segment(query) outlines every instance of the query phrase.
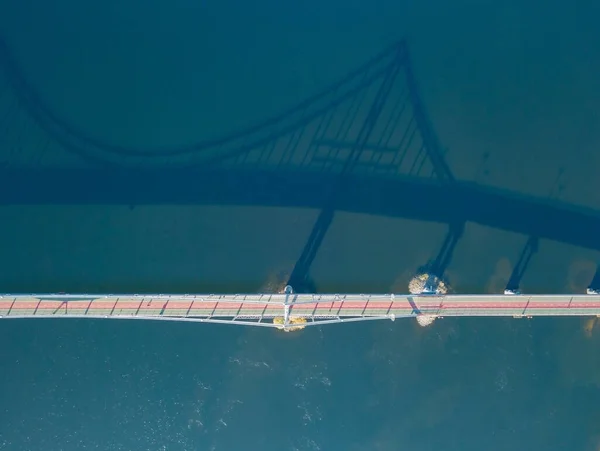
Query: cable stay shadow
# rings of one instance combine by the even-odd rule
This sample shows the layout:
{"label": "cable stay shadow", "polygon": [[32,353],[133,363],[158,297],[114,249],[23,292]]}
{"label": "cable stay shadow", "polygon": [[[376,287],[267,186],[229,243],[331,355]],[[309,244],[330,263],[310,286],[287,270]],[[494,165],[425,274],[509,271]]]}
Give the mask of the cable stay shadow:
{"label": "cable stay shadow", "polygon": [[[360,94],[383,77],[391,67],[397,66],[399,51],[404,52],[407,46],[402,42],[395,43],[332,85],[294,106],[255,125],[221,137],[181,146],[153,148],[137,148],[121,146],[91,135],[72,123],[59,116],[34,88],[22,71],[15,56],[11,51],[4,37],[0,36],[0,68],[16,93],[20,103],[40,128],[67,151],[95,165],[111,167],[137,167],[141,165],[171,163],[177,157],[183,166],[215,164],[238,156],[258,148],[265,152],[269,144],[282,137],[293,133],[350,99]],[[195,160],[191,159],[192,154],[199,157]]]}
{"label": "cable stay shadow", "polygon": [[341,188],[346,177],[355,167],[376,126],[401,66],[401,53],[405,48],[398,47],[398,58],[386,74],[380,86],[348,156],[331,190],[326,196],[326,206],[322,209],[305,245],[300,257],[296,263],[287,284],[298,291],[314,288],[314,284],[309,276],[310,269],[334,218],[335,209]]}
{"label": "cable stay shadow", "polygon": [[530,236],[527,241],[511,274],[505,290],[505,294],[520,294],[520,286],[522,278],[533,256],[539,250],[539,241],[538,237]]}
{"label": "cable stay shadow", "polygon": [[433,166],[434,171],[438,178],[444,182],[450,183],[455,182],[455,178],[442,152],[440,143],[429,118],[424,104],[421,98],[417,83],[413,73],[408,47],[405,48],[407,63],[405,69],[406,79],[417,126],[422,137],[423,143],[428,156]]}

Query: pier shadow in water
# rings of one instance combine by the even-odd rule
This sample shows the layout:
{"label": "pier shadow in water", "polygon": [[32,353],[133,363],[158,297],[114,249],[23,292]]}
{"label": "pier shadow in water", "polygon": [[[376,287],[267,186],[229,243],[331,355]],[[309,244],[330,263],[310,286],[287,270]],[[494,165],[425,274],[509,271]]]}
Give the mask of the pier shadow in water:
{"label": "pier shadow in water", "polygon": [[292,286],[296,292],[315,292],[315,286],[313,281],[309,275],[310,268],[317,255],[318,251],[333,220],[334,212],[330,207],[321,211],[299,258],[296,263],[287,283]]}
{"label": "pier shadow in water", "polygon": [[515,266],[512,272],[506,287],[506,289],[515,292],[519,291],[522,278],[533,256],[539,250],[539,241],[537,237],[530,237],[527,241]]}
{"label": "pier shadow in water", "polygon": [[443,280],[448,284],[448,282],[445,277],[446,270],[451,262],[456,247],[460,239],[463,235],[465,226],[465,222],[453,222],[449,224],[448,231],[440,249],[435,258],[419,268],[416,273],[421,274],[425,273],[432,274]]}
{"label": "pier shadow in water", "polygon": [[590,281],[589,288],[592,290],[600,290],[600,264],[596,263],[596,270],[593,277],[591,283]]}

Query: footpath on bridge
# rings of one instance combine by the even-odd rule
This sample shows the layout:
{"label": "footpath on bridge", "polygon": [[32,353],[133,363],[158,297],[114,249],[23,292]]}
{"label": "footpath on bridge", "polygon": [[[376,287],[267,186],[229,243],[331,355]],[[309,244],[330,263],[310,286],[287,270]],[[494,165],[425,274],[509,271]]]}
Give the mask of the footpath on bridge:
{"label": "footpath on bridge", "polygon": [[123,294],[102,295],[84,294],[7,294],[0,297],[0,318],[87,318],[152,319],[258,325],[285,328],[294,323],[308,325],[374,319],[393,319],[411,317],[503,316],[516,317],[551,316],[589,316],[600,315],[600,295],[425,295],[371,294],[299,294],[290,292],[282,294],[133,295]]}

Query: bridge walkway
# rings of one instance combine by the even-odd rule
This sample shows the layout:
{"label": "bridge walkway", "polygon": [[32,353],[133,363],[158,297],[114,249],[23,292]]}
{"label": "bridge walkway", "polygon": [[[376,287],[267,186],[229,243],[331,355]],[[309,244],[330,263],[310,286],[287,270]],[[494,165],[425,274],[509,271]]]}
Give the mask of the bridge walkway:
{"label": "bridge walkway", "polygon": [[288,309],[290,318],[305,318],[307,323],[342,322],[350,320],[385,319],[425,316],[442,317],[486,316],[524,317],[543,316],[587,316],[600,315],[600,295],[444,295],[350,294],[295,294],[199,295],[36,295],[32,294],[6,295],[0,297],[0,318],[77,318],[156,319],[207,322],[221,322],[273,326],[273,319],[284,317],[284,309]]}

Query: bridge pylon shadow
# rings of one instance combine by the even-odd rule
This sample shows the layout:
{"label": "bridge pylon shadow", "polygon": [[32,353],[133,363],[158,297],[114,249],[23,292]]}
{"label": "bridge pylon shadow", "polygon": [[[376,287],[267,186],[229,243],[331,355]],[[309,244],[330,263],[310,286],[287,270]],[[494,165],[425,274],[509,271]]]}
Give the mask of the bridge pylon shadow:
{"label": "bridge pylon shadow", "polygon": [[539,245],[539,238],[532,236],[527,240],[508,281],[505,291],[506,294],[516,294],[520,293],[520,287],[521,281],[534,254],[538,253]]}
{"label": "bridge pylon shadow", "polygon": [[[443,182],[452,183],[454,178],[439,149],[438,142],[428,121],[413,78],[406,44],[403,40],[396,48],[397,55],[385,73],[354,141],[350,143],[345,136],[341,136],[341,127],[338,131],[334,139],[327,141],[319,140],[318,145],[326,145],[331,149],[347,149],[344,160],[337,160],[341,168],[329,192],[324,195],[325,205],[321,211],[288,281],[288,285],[294,286],[297,291],[315,288],[309,276],[310,268],[334,219],[337,200],[347,175],[353,173],[365,159],[365,154],[370,152],[369,162],[376,161],[380,169],[386,166],[380,164],[385,151],[380,150],[376,160],[374,149],[385,149],[393,155],[388,158],[388,166],[394,167],[405,159],[407,153],[418,132],[420,140],[417,156],[410,166],[409,173],[420,172],[428,158],[432,169],[432,173],[438,176]],[[387,104],[391,103],[390,95],[400,74],[404,75],[405,86],[408,93],[405,100],[412,108],[412,115],[404,129],[400,148],[389,151],[388,142],[384,142],[387,131],[397,129],[399,119],[397,115],[398,105],[403,105],[399,112],[403,113],[407,105],[397,102],[392,108],[393,113],[390,117],[381,119]],[[380,131],[379,136],[375,136],[376,129]],[[446,264],[440,260],[439,265]]]}
{"label": "bridge pylon shadow", "polygon": [[455,249],[464,232],[465,225],[465,221],[456,221],[450,223],[444,240],[435,258],[417,269],[417,274],[428,274],[436,277],[448,285],[445,279],[445,272],[451,262]]}
{"label": "bridge pylon shadow", "polygon": [[331,208],[326,208],[321,211],[315,223],[303,250],[292,271],[287,284],[293,287],[296,292],[316,292],[314,281],[310,279],[309,272],[310,268],[327,233],[335,215],[335,211]]}
{"label": "bridge pylon shadow", "polygon": [[596,270],[593,277],[588,286],[587,290],[588,294],[599,294],[600,292],[600,263],[596,263]]}

